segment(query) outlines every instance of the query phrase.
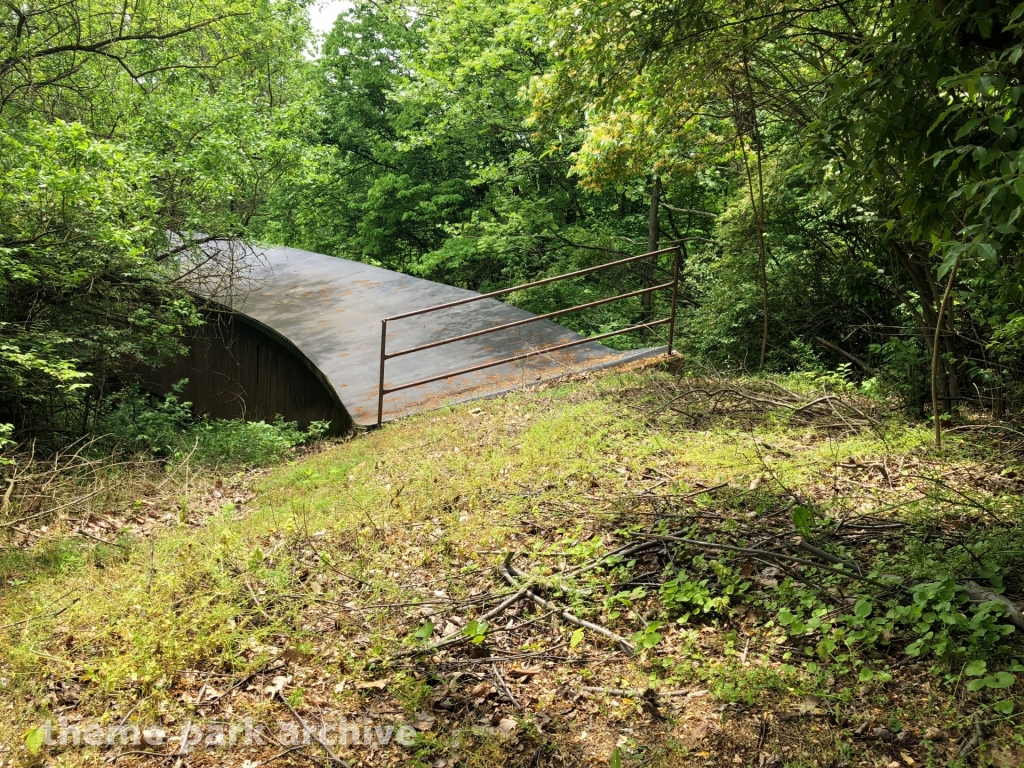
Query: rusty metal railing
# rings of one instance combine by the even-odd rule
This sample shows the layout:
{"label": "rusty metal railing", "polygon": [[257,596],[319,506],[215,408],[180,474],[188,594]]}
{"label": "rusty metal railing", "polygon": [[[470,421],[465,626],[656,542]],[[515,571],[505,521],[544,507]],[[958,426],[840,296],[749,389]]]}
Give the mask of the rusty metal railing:
{"label": "rusty metal railing", "polygon": [[[672,354],[672,348],[677,307],[678,283],[681,260],[681,247],[675,246],[581,270],[475,296],[408,312],[386,318],[381,321],[381,349],[379,375],[377,427],[383,424],[383,404],[385,395],[488,368],[506,364],[635,331],[668,325],[668,354]],[[663,283],[614,296],[429,343],[390,353],[386,351],[388,323],[407,318],[509,294],[518,291],[552,283],[659,256],[666,253],[673,253],[672,279]],[[637,324],[623,329],[523,353],[391,387],[385,387],[385,365],[387,360],[539,321],[562,316],[573,312],[671,288],[671,305],[669,317]]]}

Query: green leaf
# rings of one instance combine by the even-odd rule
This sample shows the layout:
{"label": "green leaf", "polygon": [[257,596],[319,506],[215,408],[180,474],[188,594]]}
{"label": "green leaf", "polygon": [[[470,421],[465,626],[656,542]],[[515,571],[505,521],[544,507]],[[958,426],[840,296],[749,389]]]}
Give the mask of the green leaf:
{"label": "green leaf", "polygon": [[977,245],[979,254],[981,258],[991,264],[995,264],[997,260],[997,256],[995,248],[989,242],[982,242]]}
{"label": "green leaf", "polygon": [[997,712],[1004,715],[1011,715],[1014,710],[1014,700],[1006,699],[995,702],[993,709]]}
{"label": "green leaf", "polygon": [[25,744],[26,748],[30,754],[34,755],[38,754],[43,745],[45,738],[45,733],[42,727],[37,726],[26,733],[25,740]]}
{"label": "green leaf", "polygon": [[662,634],[658,632],[651,632],[645,634],[641,642],[642,647],[647,648],[652,648],[658,644],[663,638]]}
{"label": "green leaf", "polygon": [[964,674],[971,677],[978,677],[984,675],[987,670],[987,662],[984,660],[973,660],[964,668]]}
{"label": "green leaf", "polygon": [[428,639],[433,635],[434,625],[431,621],[427,621],[417,629],[413,636],[417,639],[424,641]]}
{"label": "green leaf", "polygon": [[480,622],[476,620],[472,620],[462,629],[462,634],[470,638],[474,644],[482,643],[486,638],[486,634],[488,627],[487,621]]}
{"label": "green leaf", "polygon": [[983,118],[973,118],[967,122],[964,126],[962,126],[956,135],[954,140],[958,141],[975,129],[983,120]]}
{"label": "green leaf", "polygon": [[478,645],[483,643],[486,639],[487,635],[488,625],[486,621],[478,622],[474,621],[475,627],[472,636],[471,642]]}
{"label": "green leaf", "polygon": [[866,619],[872,612],[873,606],[870,600],[864,599],[862,598],[856,602],[854,609],[855,616],[859,619]]}
{"label": "green leaf", "polygon": [[621,768],[621,753],[619,748],[615,747],[612,752],[611,756],[609,760],[609,768]]}
{"label": "green leaf", "polygon": [[573,649],[577,648],[584,639],[584,629],[576,629],[572,634],[570,638],[570,648]]}
{"label": "green leaf", "polygon": [[1016,677],[1012,674],[1004,671],[1000,671],[985,678],[985,684],[988,688],[997,689],[1010,688],[1016,681]]}
{"label": "green leaf", "polygon": [[802,506],[798,506],[794,509],[793,516],[794,525],[803,535],[810,535],[810,528],[813,517],[813,511],[806,507]]}
{"label": "green leaf", "polygon": [[966,686],[968,691],[975,692],[980,690],[985,687],[985,678],[979,678],[970,681]]}
{"label": "green leaf", "polygon": [[943,278],[952,268],[961,255],[967,250],[969,246],[961,243],[951,248],[945,255],[938,269],[938,278]]}

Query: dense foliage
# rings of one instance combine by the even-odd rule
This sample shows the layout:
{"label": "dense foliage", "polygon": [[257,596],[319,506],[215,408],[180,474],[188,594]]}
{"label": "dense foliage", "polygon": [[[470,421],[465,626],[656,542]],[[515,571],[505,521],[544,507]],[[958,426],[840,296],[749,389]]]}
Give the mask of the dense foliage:
{"label": "dense foliage", "polygon": [[[321,159],[283,195],[268,233],[279,239],[478,289],[568,270],[658,245],[684,244],[687,252],[683,346],[701,360],[750,368],[855,367],[859,376],[887,381],[923,412],[932,387],[940,412],[954,409],[967,398],[1001,411],[1019,381],[1021,210],[1024,194],[1020,101],[1024,5],[989,0],[953,4],[908,0],[888,4],[859,0],[823,4],[722,0],[672,0],[497,3],[465,0],[452,4],[358,4],[328,35],[319,64]],[[526,298],[529,308],[546,309],[593,294],[643,286],[653,275],[636,273]],[[594,332],[636,322],[643,310],[636,302],[580,319],[579,330]],[[929,374],[933,351],[938,353],[934,385]]]}
{"label": "dense foliage", "polygon": [[[533,116],[531,85],[552,67],[546,9],[534,2],[493,3],[486,0],[462,0],[454,4],[390,5],[359,3],[327,35],[319,65],[321,155],[304,178],[295,178],[282,188],[266,237],[310,249],[364,260],[479,291],[643,253],[647,243],[650,181],[645,173],[623,176],[603,191],[589,190],[572,168],[585,125],[581,116],[567,129],[559,120]],[[581,282],[536,292],[526,299],[531,309],[550,309],[639,286],[645,276],[624,269],[603,283]],[[574,321],[582,332],[596,333],[634,323],[640,310],[639,299],[615,312],[596,311]],[[720,198],[705,188],[719,183],[715,172],[709,184],[695,178],[667,191],[664,201],[703,208]],[[672,240],[706,233],[711,215],[674,214]]]}
{"label": "dense foliage", "polygon": [[199,321],[191,300],[180,284],[197,262],[217,256],[198,247],[212,236],[246,237],[259,215],[269,189],[306,152],[300,116],[308,109],[307,60],[302,56],[309,28],[302,5],[271,0],[241,3],[228,0],[116,3],[103,0],[7,3],[0,7],[0,420],[32,432],[73,436],[94,426],[110,391],[121,386],[134,366],[156,363],[178,350],[183,329]]}
{"label": "dense foliage", "polygon": [[[1005,0],[798,3],[791,0],[538,0],[393,3],[361,0],[341,16],[313,56],[303,1],[110,4],[105,0],[6,4],[0,19],[0,418],[24,430],[80,431],[98,423],[107,394],[129,378],[132,367],[174,354],[183,330],[199,320],[181,282],[211,237],[255,238],[358,259],[468,288],[490,289],[676,244],[685,247],[683,310],[677,341],[692,359],[747,369],[850,368],[851,374],[896,389],[922,414],[932,398],[942,413],[970,400],[1000,413],[1019,399],[1024,328],[1020,218],[1024,197],[1021,108],[1024,6]],[[519,301],[538,312],[644,287],[663,274],[653,265],[533,291]],[[567,321],[592,335],[636,323],[652,312],[636,298]],[[655,344],[650,334],[622,344]]]}
{"label": "dense foliage", "polygon": [[[777,342],[807,341],[812,332],[829,329],[860,356],[874,355],[915,389],[922,359],[937,345],[943,375],[938,378],[940,407],[955,405],[968,385],[979,395],[983,386],[999,411],[1004,381],[1016,379],[1021,243],[1018,221],[1024,196],[1019,136],[1023,7],[1011,2],[844,2],[817,5],[751,1],[651,3],[638,13],[632,4],[579,2],[560,9],[555,25],[559,62],[546,79],[545,105],[570,116],[582,108],[590,113],[582,159],[585,172],[609,153],[606,132],[623,123],[649,125],[660,140],[648,155],[653,162],[699,143],[716,125],[728,124],[727,139],[757,165],[748,184],[756,221],[766,229],[769,304],[783,302],[773,335]],[[812,289],[811,302],[829,314],[829,321],[808,326],[785,309],[786,285],[777,285],[792,247],[805,266],[819,259],[854,278],[833,296],[844,318]],[[772,215],[769,207],[793,196],[795,174],[810,183],[796,217]],[[799,243],[801,231],[815,233],[811,241]],[[716,287],[732,293],[734,280]]]}

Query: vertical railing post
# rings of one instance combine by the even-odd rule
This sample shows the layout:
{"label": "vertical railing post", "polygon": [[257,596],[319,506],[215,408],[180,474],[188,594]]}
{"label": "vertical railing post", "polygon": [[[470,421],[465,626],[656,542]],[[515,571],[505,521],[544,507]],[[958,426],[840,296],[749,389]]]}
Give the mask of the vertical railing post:
{"label": "vertical railing post", "polygon": [[677,306],[677,299],[678,283],[681,259],[681,248],[677,247],[674,254],[671,306],[671,310],[668,334],[668,348],[667,352],[670,357],[673,352],[674,331],[675,325]]}
{"label": "vertical railing post", "polygon": [[385,373],[387,326],[387,319],[382,319],[381,324],[381,347],[380,356],[377,419],[377,426],[381,428],[383,421],[383,405],[384,393]]}

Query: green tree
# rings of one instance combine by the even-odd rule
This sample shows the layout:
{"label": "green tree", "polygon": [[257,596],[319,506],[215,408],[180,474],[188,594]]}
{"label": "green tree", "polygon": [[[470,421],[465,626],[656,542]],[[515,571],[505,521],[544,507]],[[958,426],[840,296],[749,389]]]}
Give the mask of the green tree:
{"label": "green tree", "polygon": [[[545,11],[538,2],[495,3],[488,0],[461,0],[453,4],[425,3],[411,8],[361,2],[337,23],[320,58],[323,149],[304,177],[278,190],[274,222],[267,236],[298,246],[366,261],[473,289],[495,288],[643,252],[648,228],[648,182],[623,173],[599,186],[574,173],[583,116],[568,121],[535,113],[530,86],[551,67]],[[545,311],[641,286],[645,275],[628,271],[603,282],[588,280],[539,290],[518,299],[531,309]],[[710,203],[698,199],[705,184],[688,180],[668,189],[666,231],[674,238],[705,232],[713,218],[691,212]],[[636,323],[642,313],[638,300],[605,308],[565,322],[588,334]]]}
{"label": "green tree", "polygon": [[[550,6],[556,63],[537,87],[537,108],[588,116],[580,171],[599,176],[602,163],[624,154],[621,125],[642,126],[646,157],[661,157],[689,144],[686,128],[702,124],[738,150],[742,160],[756,152],[758,176],[773,162],[808,168],[831,213],[808,200],[808,216],[824,214],[843,226],[846,257],[878,275],[894,312],[917,338],[918,351],[931,351],[938,338],[937,405],[957,403],[965,377],[983,385],[997,383],[999,372],[1017,366],[1020,243],[1017,225],[1022,201],[1018,147],[1022,5],[989,0],[953,4],[910,0],[886,4],[854,0],[824,4],[722,0],[646,1],[640,4],[582,1]],[[872,348],[893,360],[908,361],[904,336],[888,339],[880,323],[873,344],[861,335],[862,354]],[[753,219],[771,230],[765,208],[753,193]],[[771,242],[761,259],[772,279]],[[738,172],[738,186],[754,187],[747,172]]]}
{"label": "green tree", "polygon": [[220,0],[198,3],[114,3],[103,0],[73,0],[69,2],[7,4],[0,18],[0,335],[0,421],[14,422],[20,429],[70,434],[89,427],[105,394],[142,365],[152,365],[177,351],[183,328],[199,320],[187,288],[205,264],[229,274],[239,251],[213,246],[226,238],[245,238],[257,229],[267,194],[303,158],[307,145],[299,116],[309,110],[307,64],[303,54],[309,27],[302,3]]}

